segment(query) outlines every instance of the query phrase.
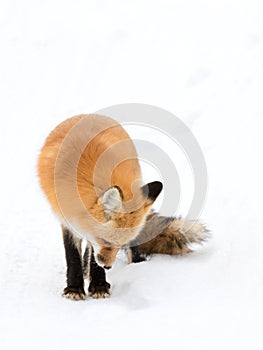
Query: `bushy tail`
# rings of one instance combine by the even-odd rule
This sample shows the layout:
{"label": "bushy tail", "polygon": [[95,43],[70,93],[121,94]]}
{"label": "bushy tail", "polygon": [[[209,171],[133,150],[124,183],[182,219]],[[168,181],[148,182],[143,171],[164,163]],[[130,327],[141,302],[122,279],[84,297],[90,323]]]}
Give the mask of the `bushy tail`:
{"label": "bushy tail", "polygon": [[148,218],[143,229],[140,234],[137,240],[141,251],[146,255],[158,254],[179,255],[183,255],[192,252],[193,244],[201,244],[209,238],[209,231],[202,224],[197,221],[188,221],[180,219],[161,216],[153,212]]}

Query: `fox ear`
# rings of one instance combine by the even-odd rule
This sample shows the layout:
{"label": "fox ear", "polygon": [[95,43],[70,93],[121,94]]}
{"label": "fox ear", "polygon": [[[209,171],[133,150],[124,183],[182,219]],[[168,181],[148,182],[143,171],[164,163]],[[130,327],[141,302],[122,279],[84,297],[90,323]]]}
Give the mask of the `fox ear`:
{"label": "fox ear", "polygon": [[100,201],[104,207],[106,211],[112,212],[113,211],[119,211],[122,209],[122,205],[123,195],[122,191],[118,186],[114,186],[114,187],[109,188],[103,195],[100,199]]}
{"label": "fox ear", "polygon": [[161,192],[163,188],[163,184],[162,183],[158,181],[154,181],[154,182],[149,183],[145,185],[141,188],[142,190],[142,192],[145,197],[153,202],[155,201],[158,196]]}

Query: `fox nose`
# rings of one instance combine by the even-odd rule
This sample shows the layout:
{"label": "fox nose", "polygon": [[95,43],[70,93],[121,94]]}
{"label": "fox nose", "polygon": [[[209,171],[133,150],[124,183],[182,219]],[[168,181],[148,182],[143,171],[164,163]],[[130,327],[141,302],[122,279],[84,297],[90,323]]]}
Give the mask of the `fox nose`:
{"label": "fox nose", "polygon": [[104,268],[108,270],[109,270],[113,267],[111,266],[105,266],[104,264]]}

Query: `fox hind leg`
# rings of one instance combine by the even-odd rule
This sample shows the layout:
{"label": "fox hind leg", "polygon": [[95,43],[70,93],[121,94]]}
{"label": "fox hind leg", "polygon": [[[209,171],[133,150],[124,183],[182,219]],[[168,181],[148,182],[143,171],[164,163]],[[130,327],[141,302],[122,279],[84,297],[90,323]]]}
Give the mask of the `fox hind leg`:
{"label": "fox hind leg", "polygon": [[136,245],[136,241],[133,241],[131,245],[131,246],[126,248],[126,252],[128,257],[128,262],[131,263],[137,263],[141,262],[146,261],[146,257],[144,253],[141,250],[139,246],[140,245]]}
{"label": "fox hind leg", "polygon": [[100,298],[104,298],[110,296],[110,285],[106,280],[106,276],[104,268],[98,265],[95,259],[94,255],[94,251],[92,245],[88,242],[84,255],[84,266],[83,266],[85,278],[89,278],[90,282],[88,290],[90,296],[97,299]]}
{"label": "fox hind leg", "polygon": [[82,268],[81,245],[81,239],[76,238],[72,232],[67,228],[62,226],[63,238],[67,267],[67,287],[64,289],[63,296],[70,299],[75,300],[84,300],[86,296],[84,289],[84,281]]}

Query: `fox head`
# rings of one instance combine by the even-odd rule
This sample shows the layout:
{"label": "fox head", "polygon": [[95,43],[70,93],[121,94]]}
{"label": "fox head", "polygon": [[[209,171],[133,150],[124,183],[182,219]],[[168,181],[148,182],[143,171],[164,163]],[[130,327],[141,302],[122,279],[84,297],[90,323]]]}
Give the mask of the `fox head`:
{"label": "fox head", "polygon": [[161,182],[156,181],[147,184],[142,187],[138,191],[134,193],[134,198],[130,201],[124,201],[124,197],[122,189],[118,186],[114,186],[108,189],[98,200],[92,211],[97,220],[102,223],[106,230],[103,230],[103,238],[97,237],[96,241],[99,246],[99,250],[96,252],[97,261],[107,267],[110,267],[113,263],[120,247],[128,244],[128,243],[136,238],[143,226],[145,222],[152,205],[162,190],[163,186]]}

